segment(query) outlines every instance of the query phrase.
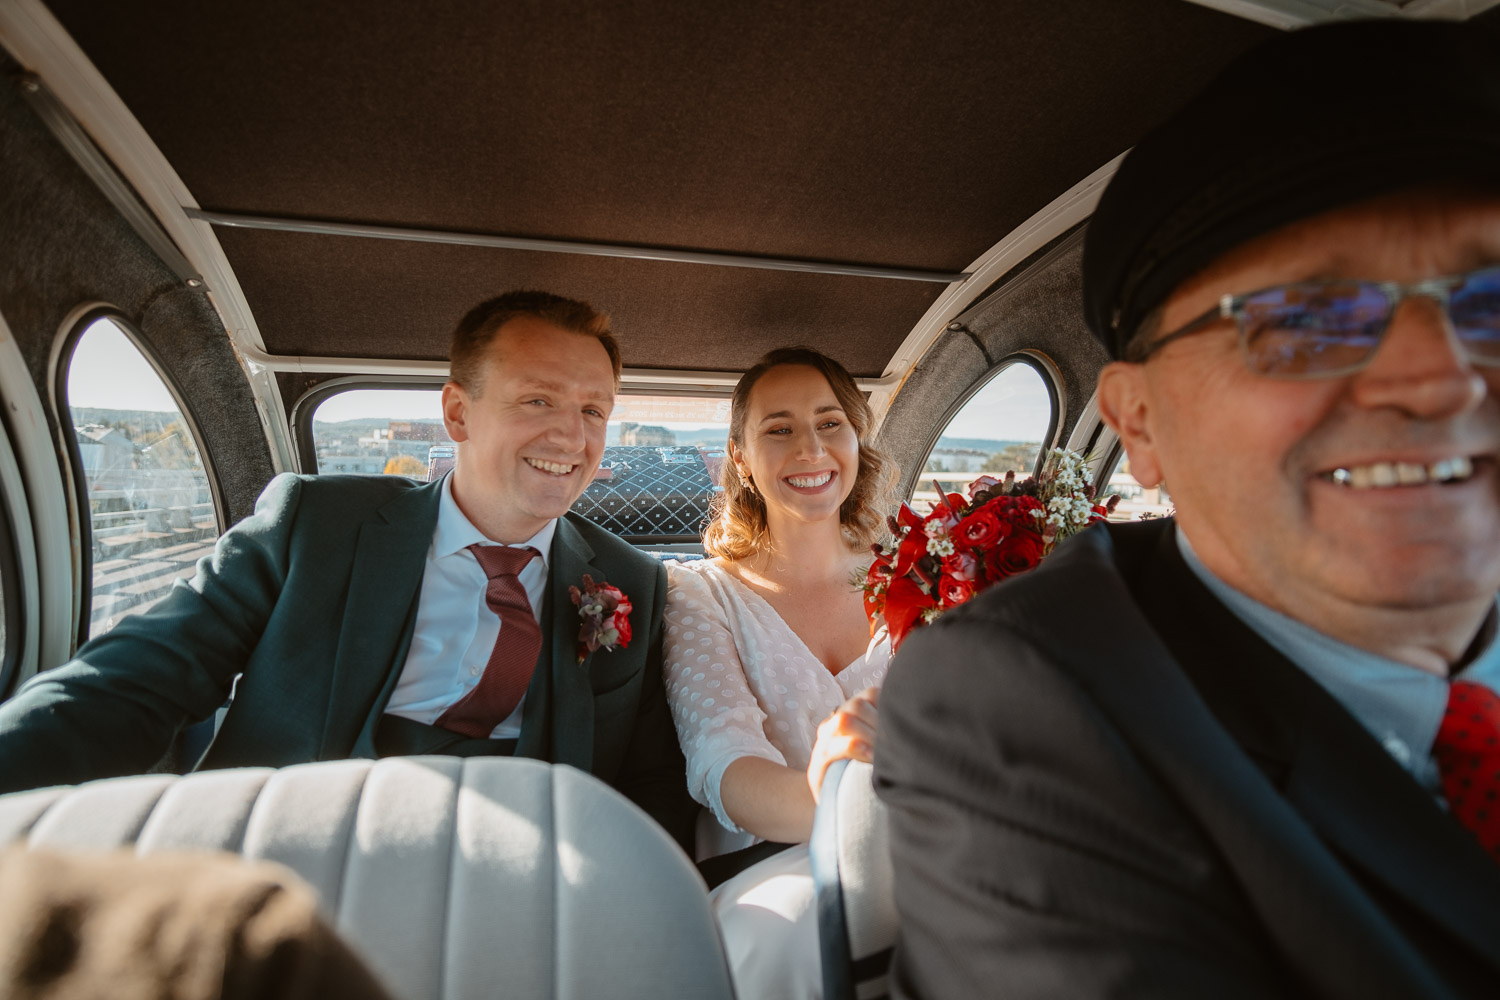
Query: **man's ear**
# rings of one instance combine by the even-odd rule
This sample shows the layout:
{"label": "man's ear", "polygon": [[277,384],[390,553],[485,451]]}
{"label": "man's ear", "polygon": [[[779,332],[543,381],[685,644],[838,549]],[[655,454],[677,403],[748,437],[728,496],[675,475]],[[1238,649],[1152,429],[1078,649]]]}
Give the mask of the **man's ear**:
{"label": "man's ear", "polygon": [[1100,372],[1097,389],[1099,411],[1106,424],[1117,434],[1130,460],[1130,474],[1143,486],[1149,488],[1160,484],[1164,478],[1152,426],[1155,415],[1143,365],[1113,361]]}
{"label": "man's ear", "polygon": [[470,401],[467,391],[456,383],[451,381],[444,384],[441,391],[441,397],[443,420],[448,436],[455,442],[465,442],[468,438],[466,419]]}

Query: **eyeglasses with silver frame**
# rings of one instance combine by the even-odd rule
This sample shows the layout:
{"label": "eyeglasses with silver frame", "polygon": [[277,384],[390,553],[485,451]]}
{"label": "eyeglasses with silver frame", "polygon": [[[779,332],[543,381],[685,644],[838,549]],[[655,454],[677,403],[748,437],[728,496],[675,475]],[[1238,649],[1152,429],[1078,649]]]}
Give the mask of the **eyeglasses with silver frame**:
{"label": "eyeglasses with silver frame", "polygon": [[1289,283],[1242,294],[1225,294],[1214,307],[1172,332],[1147,343],[1135,340],[1127,350],[1127,360],[1142,364],[1168,344],[1230,319],[1235,320],[1242,357],[1251,372],[1268,377],[1286,379],[1330,378],[1354,373],[1374,356],[1399,304],[1409,297],[1428,297],[1443,307],[1456,340],[1472,365],[1500,366],[1500,265],[1490,265],[1464,274],[1432,278],[1409,284],[1385,281],[1331,280]]}

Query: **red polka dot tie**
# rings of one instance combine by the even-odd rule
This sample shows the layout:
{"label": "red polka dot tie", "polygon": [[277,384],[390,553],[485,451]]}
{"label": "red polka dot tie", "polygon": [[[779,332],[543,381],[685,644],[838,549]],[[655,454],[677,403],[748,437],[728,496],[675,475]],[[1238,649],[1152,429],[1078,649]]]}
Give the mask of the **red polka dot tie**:
{"label": "red polka dot tie", "polygon": [[1443,790],[1453,816],[1472,832],[1488,853],[1500,862],[1500,696],[1483,685],[1460,681],[1451,684],[1448,705],[1433,748],[1441,773]]}
{"label": "red polka dot tie", "polygon": [[538,552],[528,547],[487,546],[477,544],[469,546],[488,578],[485,601],[501,620],[501,628],[485,669],[476,686],[437,719],[436,726],[474,738],[485,738],[516,709],[529,684],[542,644],[541,632],[518,574]]}

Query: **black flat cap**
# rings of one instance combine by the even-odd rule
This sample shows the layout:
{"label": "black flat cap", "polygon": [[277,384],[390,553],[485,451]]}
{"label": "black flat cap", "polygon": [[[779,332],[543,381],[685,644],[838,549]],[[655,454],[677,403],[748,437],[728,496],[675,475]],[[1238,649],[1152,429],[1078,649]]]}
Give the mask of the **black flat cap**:
{"label": "black flat cap", "polygon": [[1142,320],[1180,284],[1231,248],[1288,223],[1339,206],[1415,185],[1453,181],[1500,186],[1500,34],[1479,25],[1433,21],[1378,20],[1329,24],[1279,36],[1243,54],[1187,106],[1149,133],[1129,154],[1107,188],[1087,229],[1083,268],[1086,317],[1092,331],[1116,359]]}

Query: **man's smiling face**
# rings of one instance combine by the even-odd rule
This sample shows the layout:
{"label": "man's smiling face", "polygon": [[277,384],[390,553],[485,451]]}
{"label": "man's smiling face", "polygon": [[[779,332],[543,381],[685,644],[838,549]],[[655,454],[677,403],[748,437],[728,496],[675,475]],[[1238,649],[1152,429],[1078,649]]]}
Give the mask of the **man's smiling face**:
{"label": "man's smiling face", "polygon": [[614,403],[614,373],[607,350],[596,337],[569,331],[540,319],[521,317],[505,322],[487,347],[482,378],[472,391],[450,381],[443,389],[443,413],[448,432],[458,446],[452,493],[460,508],[479,529],[496,542],[519,543],[534,535],[548,520],[564,515],[591,481],[603,453],[607,422]]}
{"label": "man's smiling face", "polygon": [[[1430,298],[1414,297],[1401,302],[1377,351],[1362,370],[1339,377],[1292,381],[1252,374],[1242,360],[1232,320],[1165,346],[1145,364],[1112,364],[1101,378],[1101,402],[1126,443],[1138,479],[1166,481],[1177,504],[1178,523],[1210,569],[1232,586],[1318,628],[1371,611],[1426,610],[1467,602],[1479,610],[1493,602],[1500,578],[1500,368],[1471,365],[1440,306]],[[1170,332],[1212,306],[1219,297],[1297,281],[1349,278],[1410,283],[1500,262],[1500,196],[1422,191],[1389,196],[1308,218],[1241,245],[1180,286],[1165,303],[1160,332]]]}

